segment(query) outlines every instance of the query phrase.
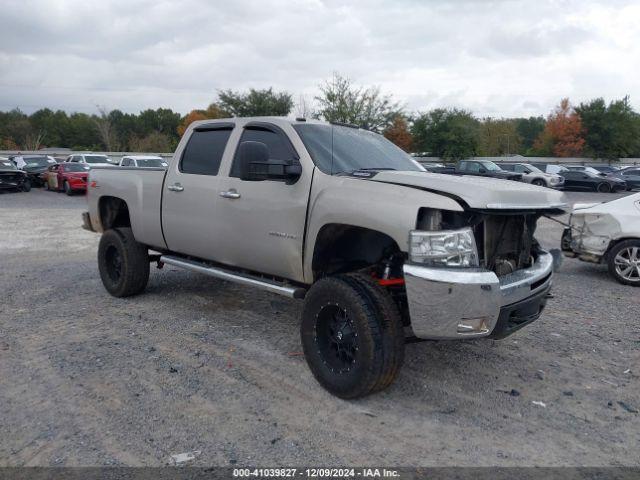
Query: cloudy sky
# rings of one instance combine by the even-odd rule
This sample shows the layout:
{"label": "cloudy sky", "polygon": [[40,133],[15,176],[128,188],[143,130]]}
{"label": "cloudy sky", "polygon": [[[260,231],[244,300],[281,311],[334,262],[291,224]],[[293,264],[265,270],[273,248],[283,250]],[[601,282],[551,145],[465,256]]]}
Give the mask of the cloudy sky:
{"label": "cloudy sky", "polygon": [[42,107],[95,113],[97,104],[130,112],[163,106],[185,113],[194,108],[203,108],[214,100],[218,89],[276,88],[312,99],[319,83],[337,71],[361,85],[377,85],[404,103],[409,111],[452,105],[470,109],[480,116],[523,116],[545,114],[566,95],[575,103],[599,96],[609,100],[629,94],[636,109],[640,109],[640,2],[619,0],[597,1],[582,0],[476,1],[377,0],[365,1],[301,0],[218,1],[196,0],[39,0],[3,0],[0,36],[0,110],[18,107],[29,113]]}

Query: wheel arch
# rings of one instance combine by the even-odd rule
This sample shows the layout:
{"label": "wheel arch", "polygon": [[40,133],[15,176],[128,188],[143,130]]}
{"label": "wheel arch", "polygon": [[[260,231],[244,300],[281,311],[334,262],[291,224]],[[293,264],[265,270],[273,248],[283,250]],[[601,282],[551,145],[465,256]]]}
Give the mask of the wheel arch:
{"label": "wheel arch", "polygon": [[131,219],[129,209],[126,201],[118,197],[110,196],[102,196],[98,202],[98,208],[100,223],[103,230],[124,227],[131,227]]}
{"label": "wheel arch", "polygon": [[332,274],[348,272],[371,265],[375,265],[388,256],[401,251],[400,247],[394,239],[386,233],[373,229],[349,224],[337,223],[327,223],[320,228],[313,247],[313,255],[311,261],[311,266],[314,282],[320,278]]}

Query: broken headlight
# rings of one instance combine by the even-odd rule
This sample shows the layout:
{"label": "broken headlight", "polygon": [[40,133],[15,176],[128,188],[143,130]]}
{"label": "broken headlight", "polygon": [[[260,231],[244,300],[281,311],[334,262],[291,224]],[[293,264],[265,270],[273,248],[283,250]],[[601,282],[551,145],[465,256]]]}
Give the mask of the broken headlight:
{"label": "broken headlight", "polygon": [[475,267],[479,266],[477,249],[474,236],[470,227],[459,230],[437,231],[424,231],[414,230],[409,233],[409,261],[424,264],[430,266],[455,267]]}

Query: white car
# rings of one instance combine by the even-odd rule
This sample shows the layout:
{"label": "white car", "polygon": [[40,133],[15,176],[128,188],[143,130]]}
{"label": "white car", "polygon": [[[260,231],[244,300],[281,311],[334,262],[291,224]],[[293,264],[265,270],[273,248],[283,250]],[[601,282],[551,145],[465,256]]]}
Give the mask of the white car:
{"label": "white car", "polygon": [[533,165],[525,163],[500,163],[500,167],[505,170],[522,174],[523,181],[539,186],[545,186],[549,188],[561,189],[564,185],[564,179],[561,175],[544,172],[537,167]]}
{"label": "white car", "polygon": [[158,156],[133,155],[123,156],[118,166],[126,167],[149,168],[165,168],[169,165],[165,160]]}
{"label": "white car", "polygon": [[581,260],[596,263],[604,263],[608,265],[610,274],[619,282],[627,285],[640,286],[640,193],[639,193],[608,202],[599,204],[576,204],[569,220],[569,227],[564,230],[561,243],[564,254],[569,257],[576,257]]}
{"label": "white car", "polygon": [[106,167],[115,166],[114,162],[106,155],[100,154],[73,154],[67,158],[66,162],[78,163],[85,164],[90,167]]}

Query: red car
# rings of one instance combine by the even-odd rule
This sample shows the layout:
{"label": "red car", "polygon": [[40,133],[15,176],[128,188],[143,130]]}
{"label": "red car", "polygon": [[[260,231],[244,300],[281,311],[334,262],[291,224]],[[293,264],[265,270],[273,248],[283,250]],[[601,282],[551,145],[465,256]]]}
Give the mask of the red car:
{"label": "red car", "polygon": [[50,166],[46,172],[42,176],[45,189],[50,190],[59,191],[63,190],[67,195],[71,195],[75,192],[86,191],[87,179],[90,167],[79,163],[63,163]]}

